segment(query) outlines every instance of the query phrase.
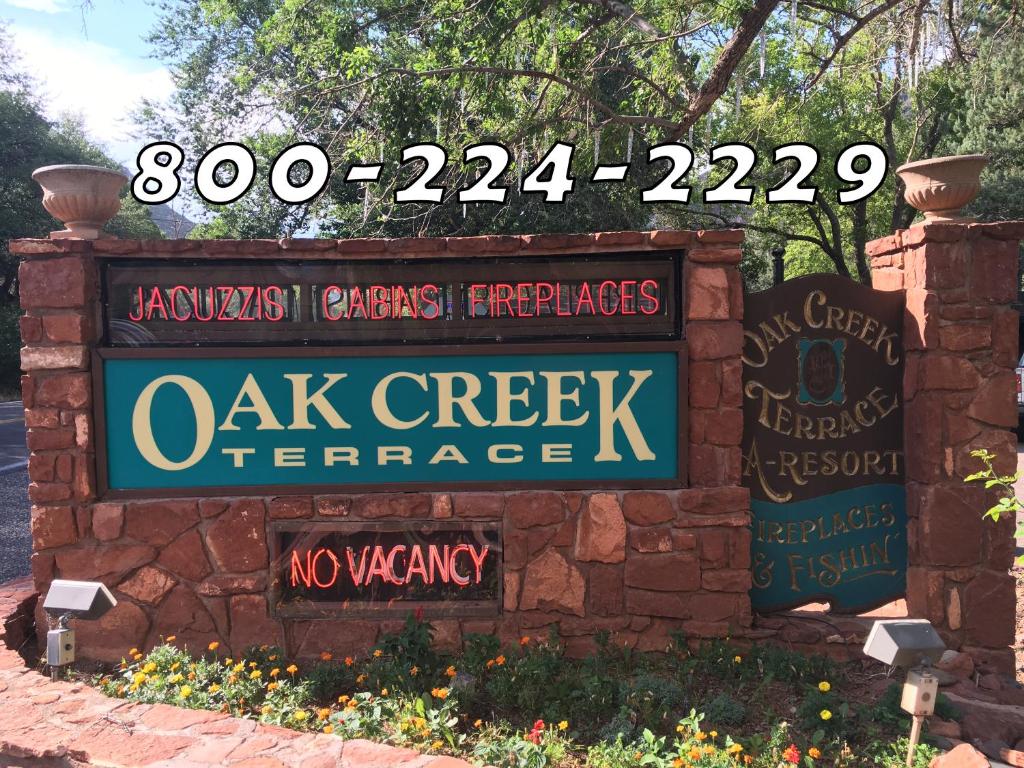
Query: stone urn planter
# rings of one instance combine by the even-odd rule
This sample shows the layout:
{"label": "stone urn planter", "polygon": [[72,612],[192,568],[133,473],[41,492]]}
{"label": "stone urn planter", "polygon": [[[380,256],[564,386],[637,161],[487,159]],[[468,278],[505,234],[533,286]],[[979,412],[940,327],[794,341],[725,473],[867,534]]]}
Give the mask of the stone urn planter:
{"label": "stone urn planter", "polygon": [[117,213],[120,207],[119,192],[128,180],[122,172],[106,168],[86,165],[56,165],[39,168],[33,172],[32,177],[44,190],[43,205],[48,212],[66,226],[65,230],[50,233],[52,237],[61,238],[100,239],[110,237],[102,231],[103,226]]}
{"label": "stone urn planter", "polygon": [[913,207],[924,214],[925,222],[962,222],[971,220],[961,216],[961,209],[975,198],[980,191],[980,173],[989,160],[985,155],[974,154],[926,159],[904,164],[895,170],[905,184],[904,199]]}

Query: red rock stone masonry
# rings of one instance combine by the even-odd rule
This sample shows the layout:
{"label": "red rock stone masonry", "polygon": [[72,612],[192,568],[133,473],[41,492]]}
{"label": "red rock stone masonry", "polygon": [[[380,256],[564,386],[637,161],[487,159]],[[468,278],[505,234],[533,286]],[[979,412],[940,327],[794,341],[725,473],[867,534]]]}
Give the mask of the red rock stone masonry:
{"label": "red rock stone masonry", "polygon": [[996,500],[979,486],[966,487],[961,478],[981,467],[969,451],[984,447],[1001,457],[996,467],[1009,474],[1016,470],[1015,368],[1018,349],[1018,313],[1009,306],[1017,299],[1019,242],[1024,234],[1024,222],[997,224],[919,225],[867,244],[875,288],[906,291],[904,392],[905,400],[905,443],[909,537],[908,606],[911,614],[931,620],[951,646],[993,650],[996,658],[1013,665],[1009,647],[1014,641],[1015,592],[1013,579],[1008,573],[1014,550],[1014,520],[1004,517],[997,525],[980,516]]}
{"label": "red rock stone masonry", "polygon": [[[674,628],[694,637],[741,634],[750,626],[749,493],[740,487],[742,292],[739,270],[741,232],[658,231],[433,239],[232,241],[20,240],[10,247],[24,258],[21,269],[23,391],[30,452],[34,583],[42,593],[54,577],[101,580],[113,589],[120,602],[103,620],[76,627],[81,654],[97,659],[118,660],[129,646],[145,647],[172,633],[195,649],[217,639],[227,653],[255,643],[283,643],[297,657],[362,650],[400,622],[347,620],[273,620],[267,615],[268,528],[273,520],[359,520],[448,518],[504,521],[504,612],[497,620],[436,620],[440,645],[457,646],[465,632],[494,632],[509,642],[558,622],[570,652],[586,653],[598,631],[608,630],[617,641],[645,649],[664,649]],[[577,253],[685,249],[685,324],[689,347],[689,488],[677,491],[429,493],[179,499],[113,503],[97,498],[95,468],[90,351],[97,344],[100,317],[97,257],[352,259],[360,258]]]}

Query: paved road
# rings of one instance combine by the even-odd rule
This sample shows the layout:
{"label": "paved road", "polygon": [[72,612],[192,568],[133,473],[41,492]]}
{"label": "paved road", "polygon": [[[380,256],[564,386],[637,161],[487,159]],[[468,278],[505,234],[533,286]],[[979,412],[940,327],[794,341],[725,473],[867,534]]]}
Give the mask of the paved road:
{"label": "paved road", "polygon": [[23,417],[23,409],[20,401],[0,402],[0,583],[29,573],[29,556],[31,551],[29,502],[27,495],[28,480],[26,467],[27,453]]}

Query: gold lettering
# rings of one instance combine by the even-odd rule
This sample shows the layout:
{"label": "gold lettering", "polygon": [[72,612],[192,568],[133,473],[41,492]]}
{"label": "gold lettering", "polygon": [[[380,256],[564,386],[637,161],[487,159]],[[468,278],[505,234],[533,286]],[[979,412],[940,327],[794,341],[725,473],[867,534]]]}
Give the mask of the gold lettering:
{"label": "gold lettering", "polygon": [[[169,471],[180,471],[192,467],[205,456],[213,441],[215,417],[212,401],[203,386],[192,378],[180,375],[165,375],[153,380],[142,390],[133,409],[132,422],[133,437],[140,453],[152,466]],[[179,462],[171,461],[158,449],[152,429],[151,409],[154,397],[159,388],[166,384],[172,384],[181,388],[189,398],[196,424],[196,435],[193,450],[187,458]]]}

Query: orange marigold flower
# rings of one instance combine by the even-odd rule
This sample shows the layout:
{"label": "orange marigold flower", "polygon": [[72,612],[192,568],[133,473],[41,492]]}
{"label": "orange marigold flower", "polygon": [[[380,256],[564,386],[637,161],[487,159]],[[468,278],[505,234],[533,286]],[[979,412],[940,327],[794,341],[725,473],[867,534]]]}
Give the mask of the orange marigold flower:
{"label": "orange marigold flower", "polygon": [[445,674],[451,678],[455,677],[457,673],[456,668],[451,664],[446,670]]}
{"label": "orange marigold flower", "polygon": [[327,719],[331,715],[331,710],[328,708],[321,708],[317,710],[317,716],[318,720],[323,721]]}
{"label": "orange marigold flower", "polygon": [[486,662],[486,667],[488,668],[492,668],[495,663],[495,659],[491,659]]}
{"label": "orange marigold flower", "polygon": [[275,667],[271,669],[270,673],[270,677],[275,678],[279,675],[280,671],[280,669]]}
{"label": "orange marigold flower", "polygon": [[331,661],[333,657],[331,653],[325,651],[320,654],[321,660],[325,662]]}
{"label": "orange marigold flower", "polygon": [[411,676],[415,676],[419,673],[419,669],[418,667],[414,665],[414,666],[410,668],[410,674]]}
{"label": "orange marigold flower", "polygon": [[689,752],[688,755],[691,761],[695,761],[700,760],[702,754],[700,749],[696,747],[692,747]]}
{"label": "orange marigold flower", "polygon": [[800,752],[795,744],[790,744],[782,754],[782,759],[787,762],[794,764],[798,764],[800,759]]}
{"label": "orange marigold flower", "polygon": [[298,667],[294,664],[290,664],[286,669],[286,671],[290,674],[294,676],[294,674],[298,671]]}
{"label": "orange marigold flower", "polygon": [[279,685],[277,682],[272,682],[267,685],[267,690],[269,691],[267,692],[272,691],[277,689]]}
{"label": "orange marigold flower", "polygon": [[808,749],[807,754],[811,759],[815,760],[820,758],[822,754],[820,750],[816,747],[813,746]]}
{"label": "orange marigold flower", "polygon": [[523,636],[520,640],[520,644],[521,646],[525,646],[529,644],[530,640],[529,636]]}
{"label": "orange marigold flower", "polygon": [[496,657],[495,662],[498,666],[504,665],[506,661],[506,659],[504,655],[500,655]]}
{"label": "orange marigold flower", "polygon": [[354,664],[354,660],[351,656],[347,656],[344,660],[344,664],[349,667],[350,667]]}
{"label": "orange marigold flower", "polygon": [[334,729],[333,725],[329,724],[328,724],[324,726],[323,731],[326,734],[332,734],[334,730]]}
{"label": "orange marigold flower", "polygon": [[167,643],[171,643],[175,641],[176,640],[176,636],[175,635],[171,635],[166,638],[165,642]]}
{"label": "orange marigold flower", "polygon": [[209,642],[208,649],[210,652],[215,651],[219,648],[220,644],[218,641],[214,641],[210,643]]}
{"label": "orange marigold flower", "polygon": [[380,649],[375,649],[373,652],[373,656],[376,658],[380,658],[383,654],[383,651]]}

